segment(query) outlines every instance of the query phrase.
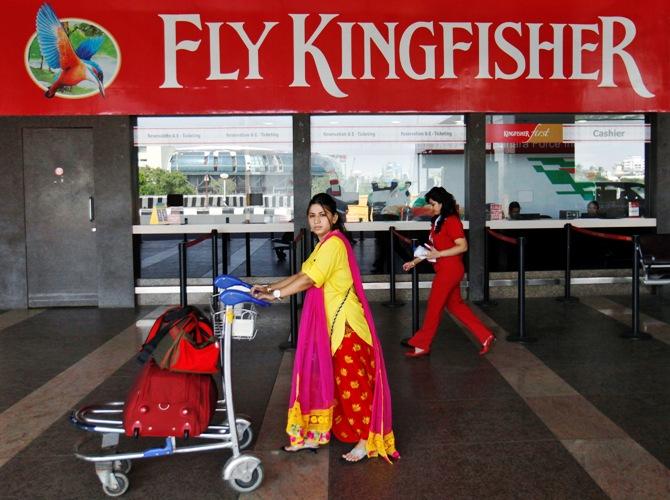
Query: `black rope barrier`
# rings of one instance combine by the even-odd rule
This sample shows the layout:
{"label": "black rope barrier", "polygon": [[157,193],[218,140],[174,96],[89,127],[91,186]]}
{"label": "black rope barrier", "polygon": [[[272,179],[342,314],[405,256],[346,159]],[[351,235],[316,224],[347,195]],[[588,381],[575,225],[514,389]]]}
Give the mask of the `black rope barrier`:
{"label": "black rope barrier", "polygon": [[622,334],[621,337],[632,340],[648,340],[653,338],[650,334],[640,331],[640,310],[639,295],[640,281],[639,268],[640,264],[639,259],[640,254],[639,235],[630,236],[601,232],[572,226],[572,230],[590,236],[602,239],[606,239],[625,242],[632,242],[632,279],[631,300],[632,318],[631,316],[632,326],[632,331]]}
{"label": "black rope barrier", "polygon": [[526,322],[525,287],[526,283],[525,274],[525,253],[526,237],[521,237],[515,238],[507,236],[487,228],[487,234],[499,240],[511,245],[516,245],[518,248],[518,264],[517,287],[517,330],[516,334],[509,334],[506,338],[507,341],[514,342],[528,343],[535,342],[537,338],[529,336],[526,329]]}
{"label": "black rope barrier", "polygon": [[[187,249],[200,243],[208,239],[212,239],[212,262],[213,276],[212,280],[214,284],[218,267],[216,244],[217,231],[212,229],[211,233],[204,235],[189,241],[185,233],[183,236],[183,241],[178,244],[179,264],[179,272],[180,304],[182,308],[188,305],[187,292],[187,280],[188,276],[187,269]],[[213,293],[216,294],[216,289],[213,284]]]}

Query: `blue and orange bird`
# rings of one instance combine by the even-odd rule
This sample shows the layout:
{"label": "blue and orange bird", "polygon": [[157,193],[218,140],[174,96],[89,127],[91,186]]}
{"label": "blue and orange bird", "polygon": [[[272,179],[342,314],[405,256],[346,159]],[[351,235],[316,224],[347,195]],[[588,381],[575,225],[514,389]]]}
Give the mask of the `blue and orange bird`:
{"label": "blue and orange bird", "polygon": [[75,51],[62,24],[49,4],[45,3],[39,8],[36,19],[37,36],[41,52],[51,69],[56,71],[56,78],[44,95],[50,99],[55,95],[59,88],[66,86],[75,86],[86,80],[90,81],[96,84],[100,93],[104,98],[103,73],[102,68],[91,59],[103,43],[105,37],[94,37],[88,38],[81,42]]}

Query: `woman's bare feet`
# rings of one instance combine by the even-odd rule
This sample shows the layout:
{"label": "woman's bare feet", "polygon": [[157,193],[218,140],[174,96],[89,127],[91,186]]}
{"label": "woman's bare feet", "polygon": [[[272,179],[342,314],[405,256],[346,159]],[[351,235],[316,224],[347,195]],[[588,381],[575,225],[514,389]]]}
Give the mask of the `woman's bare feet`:
{"label": "woman's bare feet", "polygon": [[352,450],[342,456],[343,459],[349,462],[357,462],[367,457],[367,449],[366,451],[367,440],[360,440]]}

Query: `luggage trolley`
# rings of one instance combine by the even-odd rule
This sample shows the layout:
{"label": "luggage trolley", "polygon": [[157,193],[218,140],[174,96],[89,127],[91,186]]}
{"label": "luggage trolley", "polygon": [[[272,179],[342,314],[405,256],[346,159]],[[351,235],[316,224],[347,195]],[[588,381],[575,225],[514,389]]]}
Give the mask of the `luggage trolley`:
{"label": "luggage trolley", "polygon": [[223,275],[216,278],[215,283],[219,293],[213,295],[211,301],[211,313],[215,336],[219,339],[223,397],[218,401],[215,416],[225,415],[225,420],[220,425],[210,424],[205,432],[193,438],[214,441],[209,443],[177,447],[176,436],[165,437],[165,446],[134,452],[118,452],[119,436],[125,433],[122,418],[124,403],[119,401],[87,406],[73,411],[70,416],[70,421],[81,429],[102,434],[102,453],[94,455],[80,453],[79,446],[75,446],[75,457],[93,463],[104,492],[109,496],[115,497],[123,495],[130,485],[127,474],[131,471],[132,460],[177,454],[226,449],[232,449],[232,455],[223,467],[222,478],[235,490],[241,493],[250,492],[259,487],[264,476],[261,460],[250,454],[242,454],[241,451],[250,445],[253,438],[250,420],[242,417],[236,417],[232,394],[231,363],[231,342],[233,338],[252,340],[256,333],[256,306],[268,306],[269,303],[252,297],[250,291],[252,286],[230,275]]}

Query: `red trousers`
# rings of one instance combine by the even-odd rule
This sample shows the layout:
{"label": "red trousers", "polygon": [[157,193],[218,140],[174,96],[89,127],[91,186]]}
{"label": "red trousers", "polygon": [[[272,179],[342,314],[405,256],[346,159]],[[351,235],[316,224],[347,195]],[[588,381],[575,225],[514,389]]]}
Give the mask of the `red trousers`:
{"label": "red trousers", "polygon": [[421,327],[409,341],[409,344],[420,349],[429,350],[440,323],[441,318],[445,308],[459,320],[482,344],[492,333],[481,321],[464,302],[461,296],[460,282],[464,274],[463,262],[451,261],[448,266],[444,266],[436,272],[429,296],[425,316]]}

